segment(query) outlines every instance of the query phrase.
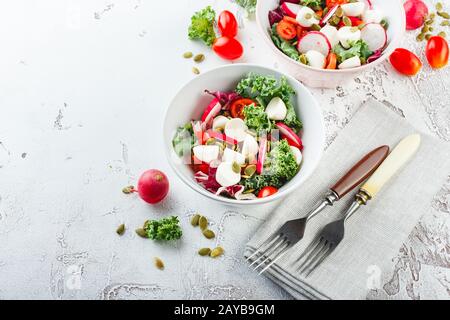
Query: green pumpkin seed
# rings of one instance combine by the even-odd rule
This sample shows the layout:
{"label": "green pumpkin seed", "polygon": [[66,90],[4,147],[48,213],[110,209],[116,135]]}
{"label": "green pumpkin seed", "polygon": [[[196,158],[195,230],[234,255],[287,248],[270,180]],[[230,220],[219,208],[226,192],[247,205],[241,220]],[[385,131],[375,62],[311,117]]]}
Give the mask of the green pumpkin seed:
{"label": "green pumpkin seed", "polygon": [[321,29],[321,27],[317,24],[313,24],[311,27],[312,30],[316,31],[320,31]]}
{"label": "green pumpkin seed", "polygon": [[446,12],[437,12],[437,14],[441,17],[445,19],[450,19],[450,15]]}
{"label": "green pumpkin seed", "polygon": [[434,21],[435,20],[431,19],[426,21],[425,22],[426,25],[430,25],[434,23]]}
{"label": "green pumpkin seed", "polygon": [[126,194],[130,194],[134,192],[135,191],[134,186],[130,186],[132,185],[125,187],[122,189],[122,191],[125,195]]}
{"label": "green pumpkin seed", "polygon": [[195,214],[191,219],[191,225],[195,227],[199,225],[200,214],[199,216],[199,214]]}
{"label": "green pumpkin seed", "polygon": [[244,173],[244,174],[250,177],[253,176],[253,175],[256,171],[256,165],[249,165],[245,168]]}
{"label": "green pumpkin seed", "polygon": [[193,67],[192,70],[193,73],[197,75],[200,74],[200,70],[196,67]]}
{"label": "green pumpkin seed", "polygon": [[312,14],[308,13],[307,12],[304,16],[304,18],[308,20],[312,18],[314,16]]}
{"label": "green pumpkin seed", "polygon": [[435,13],[431,13],[431,15],[430,13],[428,17],[430,18],[428,19],[433,19],[437,16],[436,15]]}
{"label": "green pumpkin seed", "polygon": [[443,38],[446,38],[446,33],[443,31],[442,31],[438,33],[438,37],[439,36]]}
{"label": "green pumpkin seed", "polygon": [[199,248],[198,254],[201,256],[209,256],[211,252],[211,249],[209,248],[201,248],[200,250]]}
{"label": "green pumpkin seed", "polygon": [[253,193],[256,191],[253,189],[248,189],[244,191],[243,190],[243,194],[246,194]]}
{"label": "green pumpkin seed", "polygon": [[416,38],[417,42],[418,40],[419,42],[424,40],[425,38],[425,34],[424,33],[420,33]]}
{"label": "green pumpkin seed", "polygon": [[205,55],[203,54],[198,54],[194,57],[194,61],[198,63],[200,63],[204,61],[205,59]]}
{"label": "green pumpkin seed", "polygon": [[382,19],[380,23],[381,26],[385,29],[387,29],[389,26],[389,24],[387,20],[386,19]]}
{"label": "green pumpkin seed", "polygon": [[450,21],[449,20],[446,20],[442,21],[440,25],[443,26],[449,26],[450,25]]}
{"label": "green pumpkin seed", "polygon": [[144,238],[148,238],[148,235],[146,231],[142,228],[139,228],[135,230],[136,234],[138,234],[140,237]]}
{"label": "green pumpkin seed", "polygon": [[215,237],[215,233],[212,230],[206,229],[204,230],[203,231],[203,235],[208,239],[212,239]]}
{"label": "green pumpkin seed", "polygon": [[333,18],[330,19],[330,24],[334,25],[335,26],[336,26],[340,23],[341,19],[341,18],[336,15],[334,15]]}
{"label": "green pumpkin seed", "polygon": [[342,7],[339,6],[335,13],[337,17],[342,18],[344,14],[344,12],[342,8]]}
{"label": "green pumpkin seed", "polygon": [[206,145],[214,145],[216,143],[216,139],[214,138],[210,138],[206,140]]}
{"label": "green pumpkin seed", "polygon": [[193,53],[191,52],[185,52],[183,55],[184,58],[189,59],[193,57]]}
{"label": "green pumpkin seed", "polygon": [[201,229],[201,230],[205,230],[206,229],[208,225],[208,221],[206,217],[202,216],[199,219],[199,225]]}
{"label": "green pumpkin seed", "polygon": [[443,4],[440,2],[439,1],[436,5],[436,10],[439,12],[443,10]]}
{"label": "green pumpkin seed", "polygon": [[154,263],[157,268],[161,270],[165,269],[164,268],[164,263],[159,257],[155,257],[154,259]]}
{"label": "green pumpkin seed", "polygon": [[116,230],[116,233],[121,236],[122,235],[124,234],[125,230],[125,224],[121,224],[121,226],[120,224]]}
{"label": "green pumpkin seed", "polygon": [[429,26],[428,25],[424,25],[421,30],[422,33],[425,33],[429,31]]}
{"label": "green pumpkin seed", "polygon": [[241,168],[239,164],[237,162],[233,162],[232,164],[232,168],[233,172],[238,173],[242,172],[241,171]]}
{"label": "green pumpkin seed", "polygon": [[353,34],[354,33],[360,30],[359,29],[358,27],[351,27],[350,30]]}
{"label": "green pumpkin seed", "polygon": [[429,34],[429,33],[425,35],[425,39],[428,40],[432,37],[432,34]]}
{"label": "green pumpkin seed", "polygon": [[342,19],[343,22],[345,26],[352,26],[352,23],[351,19],[346,16],[345,15]]}
{"label": "green pumpkin seed", "polygon": [[323,11],[323,12],[322,16],[325,17],[329,11],[329,9],[327,6]]}
{"label": "green pumpkin seed", "polygon": [[430,33],[431,32],[435,29],[434,28],[430,26],[429,29]]}
{"label": "green pumpkin seed", "polygon": [[216,258],[220,256],[224,253],[224,249],[221,247],[217,247],[211,251],[210,255],[212,258]]}

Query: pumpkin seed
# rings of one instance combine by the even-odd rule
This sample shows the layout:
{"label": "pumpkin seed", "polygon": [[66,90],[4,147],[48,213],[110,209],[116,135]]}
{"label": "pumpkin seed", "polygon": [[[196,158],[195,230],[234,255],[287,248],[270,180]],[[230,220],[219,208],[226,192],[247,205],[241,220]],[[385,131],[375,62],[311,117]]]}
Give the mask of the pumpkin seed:
{"label": "pumpkin seed", "polygon": [[450,21],[449,20],[446,20],[442,21],[440,25],[443,26],[449,26],[450,25]]}
{"label": "pumpkin seed", "polygon": [[203,54],[198,54],[194,57],[194,61],[198,63],[200,63],[204,61],[205,59],[205,55]]}
{"label": "pumpkin seed", "polygon": [[132,185],[125,187],[122,189],[122,191],[124,194],[129,194],[133,193],[135,189],[134,190],[134,186],[130,186]]}
{"label": "pumpkin seed", "polygon": [[159,257],[155,257],[154,259],[154,263],[157,268],[161,270],[165,269],[164,268],[164,263]]}
{"label": "pumpkin seed", "polygon": [[216,139],[214,138],[210,138],[206,140],[206,145],[214,145],[216,143]]}
{"label": "pumpkin seed", "polygon": [[184,58],[189,59],[193,57],[193,53],[191,52],[185,52],[183,55]]}
{"label": "pumpkin seed", "polygon": [[301,62],[303,64],[307,65],[308,63],[308,62],[307,58],[305,54],[301,54],[299,58],[299,62]]}
{"label": "pumpkin seed", "polygon": [[430,26],[429,29],[430,33],[431,32],[435,29],[434,28]]}
{"label": "pumpkin seed", "polygon": [[340,23],[341,19],[339,16],[335,15],[330,19],[331,24],[335,26],[336,26]]}
{"label": "pumpkin seed", "polygon": [[239,164],[237,162],[233,162],[232,164],[232,168],[233,172],[238,173],[242,172],[241,171],[241,168]]}
{"label": "pumpkin seed", "polygon": [[337,17],[342,18],[344,14],[344,12],[342,8],[342,7],[339,6],[335,13]]}
{"label": "pumpkin seed", "polygon": [[197,75],[200,74],[200,70],[198,68],[194,67],[193,66],[192,71],[193,73]]}
{"label": "pumpkin seed", "polygon": [[432,34],[429,34],[429,33],[425,35],[425,39],[428,40],[431,38]]}
{"label": "pumpkin seed", "polygon": [[351,19],[346,16],[345,15],[342,19],[343,22],[345,26],[352,26],[352,23]]}
{"label": "pumpkin seed", "polygon": [[224,249],[221,247],[217,247],[211,251],[210,255],[212,258],[216,258],[220,256],[224,253]]}
{"label": "pumpkin seed", "polygon": [[446,33],[443,31],[442,31],[438,33],[438,37],[439,36],[443,38],[446,38]]}
{"label": "pumpkin seed", "polygon": [[312,18],[313,17],[312,14],[308,13],[307,12],[304,16],[304,18],[308,20]]}
{"label": "pumpkin seed", "polygon": [[420,33],[416,38],[417,42],[418,40],[419,42],[424,40],[425,38],[425,34],[424,33]]}
{"label": "pumpkin seed", "polygon": [[446,12],[437,12],[437,14],[441,17],[445,19],[450,19],[450,15]]}
{"label": "pumpkin seed", "polygon": [[209,248],[201,248],[200,250],[199,248],[198,254],[201,256],[209,256],[211,252],[211,249]]}
{"label": "pumpkin seed", "polygon": [[121,226],[120,224],[116,230],[116,233],[121,236],[122,235],[124,234],[125,230],[125,224],[121,224]]}
{"label": "pumpkin seed", "polygon": [[249,165],[245,168],[244,173],[244,174],[250,177],[256,172],[256,165]]}
{"label": "pumpkin seed", "polygon": [[425,24],[430,25],[434,23],[434,20],[432,19],[425,21]]}
{"label": "pumpkin seed", "polygon": [[135,230],[136,234],[137,234],[141,237],[144,238],[148,238],[147,232],[143,229],[145,228],[139,228]]}
{"label": "pumpkin seed", "polygon": [[255,192],[255,190],[253,189],[248,189],[244,191],[243,190],[243,194],[247,194]]}
{"label": "pumpkin seed", "polygon": [[206,217],[202,216],[199,219],[199,225],[201,229],[201,230],[205,230],[206,229],[208,225],[208,221]]}
{"label": "pumpkin seed", "polygon": [[199,225],[200,214],[199,216],[199,214],[195,214],[191,219],[191,225],[195,227]]}
{"label": "pumpkin seed", "polygon": [[209,229],[205,229],[204,231],[203,229],[203,234],[207,239],[211,239],[215,237],[215,233],[211,230]]}
{"label": "pumpkin seed", "polygon": [[312,30],[316,31],[320,31],[321,29],[321,27],[317,24],[313,24],[311,27]]}
{"label": "pumpkin seed", "polygon": [[425,33],[429,31],[429,26],[428,25],[424,25],[421,30],[422,33]]}
{"label": "pumpkin seed", "polygon": [[350,30],[353,34],[354,33],[360,30],[359,29],[358,27],[351,27]]}
{"label": "pumpkin seed", "polygon": [[387,29],[389,26],[389,24],[387,20],[386,19],[382,19],[380,23],[381,26],[385,29]]}
{"label": "pumpkin seed", "polygon": [[436,10],[439,12],[443,10],[443,4],[440,2],[439,1],[436,5]]}
{"label": "pumpkin seed", "polygon": [[322,17],[323,16],[324,18],[329,11],[329,9],[327,6],[323,11]]}

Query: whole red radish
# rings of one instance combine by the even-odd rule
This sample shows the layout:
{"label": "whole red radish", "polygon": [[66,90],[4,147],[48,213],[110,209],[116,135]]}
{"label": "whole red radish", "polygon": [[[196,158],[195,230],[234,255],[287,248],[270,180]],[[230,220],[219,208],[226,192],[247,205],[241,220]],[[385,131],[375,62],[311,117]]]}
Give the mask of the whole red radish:
{"label": "whole red radish", "polygon": [[414,30],[420,28],[424,23],[425,19],[428,14],[428,7],[423,1],[419,0],[408,0],[404,3],[404,7],[406,15],[406,30]]}
{"label": "whole red radish", "polygon": [[143,173],[139,179],[138,184],[138,192],[140,197],[146,202],[151,204],[155,204],[161,201],[165,198],[168,193],[169,189],[169,182],[166,176],[163,172],[155,169],[151,169]]}

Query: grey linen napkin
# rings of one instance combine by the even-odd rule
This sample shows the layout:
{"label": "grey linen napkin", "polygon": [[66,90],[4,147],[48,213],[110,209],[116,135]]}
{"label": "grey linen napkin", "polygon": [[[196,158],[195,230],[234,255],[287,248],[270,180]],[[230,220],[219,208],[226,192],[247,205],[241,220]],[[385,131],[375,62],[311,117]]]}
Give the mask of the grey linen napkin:
{"label": "grey linen napkin", "polygon": [[[340,217],[353,201],[356,190],[326,209],[308,223],[304,238],[270,269],[264,274],[297,299],[365,299],[370,287],[368,283],[374,271],[388,271],[391,259],[397,254],[399,249],[422,215],[431,209],[431,202],[450,173],[450,145],[422,133],[422,140],[420,148],[414,157],[381,191],[377,196],[348,220],[346,224],[345,238],[332,254],[307,278],[302,277],[296,270],[298,265],[292,265],[324,225]],[[273,232],[287,220],[305,215],[322,198],[326,191],[362,157],[376,147],[386,144],[393,148],[403,137],[418,132],[403,119],[376,101],[369,101],[359,109],[351,121],[340,133],[325,153],[318,167],[310,179],[291,195],[284,199],[247,245],[245,254],[246,258]]]}

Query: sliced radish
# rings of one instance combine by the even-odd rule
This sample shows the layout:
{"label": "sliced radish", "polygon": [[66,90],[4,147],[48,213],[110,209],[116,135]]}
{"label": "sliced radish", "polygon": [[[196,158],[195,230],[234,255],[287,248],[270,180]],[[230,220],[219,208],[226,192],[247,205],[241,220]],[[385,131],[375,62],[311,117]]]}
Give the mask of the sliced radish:
{"label": "sliced radish", "polygon": [[326,36],[329,41],[332,48],[339,43],[339,40],[337,34],[338,31],[336,27],[330,25],[326,25],[322,28],[321,28],[320,32]]}
{"label": "sliced radish", "polygon": [[230,120],[226,123],[225,130],[225,135],[236,140],[240,142],[244,140],[247,134],[248,127],[247,126],[243,120],[239,118],[234,118]]}
{"label": "sliced radish", "polygon": [[345,15],[348,16],[354,16],[354,17],[362,15],[364,12],[366,7],[365,3],[361,2],[354,2],[350,3],[342,4],[341,7],[343,10]]}
{"label": "sliced radish", "polygon": [[359,57],[358,56],[354,56],[354,57],[348,59],[344,61],[340,64],[338,65],[338,69],[346,69],[353,68],[361,66],[361,61]]}
{"label": "sliced radish", "polygon": [[297,48],[300,53],[305,53],[311,50],[317,51],[326,56],[328,55],[331,49],[331,45],[328,39],[323,33],[316,31],[311,31],[301,38],[298,43]]}
{"label": "sliced radish", "polygon": [[280,131],[282,137],[286,137],[291,146],[292,145],[300,149],[302,149],[302,142],[300,138],[293,130],[283,123],[279,122],[280,123],[276,123],[276,125]]}
{"label": "sliced radish", "polygon": [[341,27],[338,31],[337,35],[340,42],[343,47],[347,49],[351,47],[350,43],[361,39],[361,31],[356,27],[344,26],[346,27]]}
{"label": "sliced radish", "polygon": [[322,26],[326,24],[329,20],[335,13],[337,10],[339,6],[340,5],[334,5],[320,21],[319,24]]}
{"label": "sliced radish", "polygon": [[284,2],[281,6],[282,9],[287,15],[291,17],[296,18],[297,14],[299,11],[301,7],[299,4],[292,3],[288,2]]}
{"label": "sliced radish", "polygon": [[369,9],[372,9],[373,7],[371,0],[366,0],[368,5]]}
{"label": "sliced radish", "polygon": [[248,134],[247,134],[246,138],[245,138],[242,146],[241,153],[245,156],[255,156],[258,152],[259,148],[258,144],[256,140],[252,135]]}
{"label": "sliced radish", "polygon": [[[310,50],[305,55],[307,59],[309,67],[310,66],[316,68],[322,69],[325,67],[326,57],[318,51]],[[283,119],[279,119],[277,120],[281,120]]]}
{"label": "sliced radish", "polygon": [[222,162],[218,167],[216,172],[216,176],[215,177],[217,181],[221,186],[226,187],[232,186],[236,184],[241,180],[241,176],[240,172],[238,173],[233,170],[233,163],[229,162]]}
{"label": "sliced radish", "polygon": [[370,23],[366,25],[361,29],[361,38],[368,46],[370,50],[374,52],[382,48],[386,45],[387,41],[387,35],[386,31],[380,24],[374,23]]}
{"label": "sliced radish", "polygon": [[265,137],[260,137],[259,144],[258,160],[257,161],[256,170],[258,174],[262,174],[264,167],[265,160],[267,151],[267,138]]}
{"label": "sliced radish", "polygon": [[300,150],[296,147],[292,146],[290,146],[290,148],[293,153],[297,164],[300,165],[302,161],[302,154]]}
{"label": "sliced radish", "polygon": [[194,156],[199,160],[208,164],[213,161],[218,159],[219,155],[219,146],[215,145],[198,145],[193,148],[193,150]]}
{"label": "sliced radish", "polygon": [[231,148],[225,148],[222,158],[222,161],[225,162],[236,162],[240,165],[245,164],[245,156],[242,154],[230,149]]}
{"label": "sliced radish", "polygon": [[366,23],[380,23],[383,18],[383,17],[382,13],[378,10],[374,9],[369,9],[364,12],[362,18],[363,16],[363,21]]}
{"label": "sliced radish", "polygon": [[205,141],[209,138],[214,138],[223,142],[225,142],[229,144],[236,145],[238,144],[238,141],[220,132],[215,131],[211,130],[209,130],[205,132],[204,137],[204,141]]}
{"label": "sliced radish", "polygon": [[219,99],[215,98],[214,98],[206,108],[201,118],[202,124],[204,128],[205,128],[209,127],[212,123],[213,119],[220,113],[222,107],[221,106]]}
{"label": "sliced radish", "polygon": [[194,134],[195,135],[197,139],[199,144],[202,145],[204,141],[203,135],[203,130],[202,125],[200,121],[191,121]]}
{"label": "sliced radish", "polygon": [[307,28],[312,26],[314,24],[318,24],[319,20],[316,18],[315,13],[312,9],[306,6],[302,6],[299,10],[296,17],[297,22],[303,27]]}
{"label": "sliced radish", "polygon": [[269,119],[272,120],[284,120],[287,114],[287,108],[284,102],[281,98],[277,97],[276,97],[271,100],[267,106],[265,111],[267,114]]}

